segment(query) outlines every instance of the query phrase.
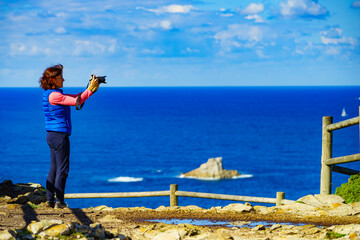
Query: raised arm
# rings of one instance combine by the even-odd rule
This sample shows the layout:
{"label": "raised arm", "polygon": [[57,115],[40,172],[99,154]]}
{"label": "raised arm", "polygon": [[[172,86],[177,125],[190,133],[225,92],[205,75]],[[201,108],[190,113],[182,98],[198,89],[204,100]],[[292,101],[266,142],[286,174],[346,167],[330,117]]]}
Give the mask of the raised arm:
{"label": "raised arm", "polygon": [[[49,100],[50,104],[55,105],[61,105],[72,106],[76,106],[77,96],[80,95],[63,94],[59,92],[52,92],[49,96]],[[87,88],[84,92],[80,93],[81,95],[80,99],[79,104],[81,104],[87,100],[92,94],[93,96],[93,92],[88,89]]]}

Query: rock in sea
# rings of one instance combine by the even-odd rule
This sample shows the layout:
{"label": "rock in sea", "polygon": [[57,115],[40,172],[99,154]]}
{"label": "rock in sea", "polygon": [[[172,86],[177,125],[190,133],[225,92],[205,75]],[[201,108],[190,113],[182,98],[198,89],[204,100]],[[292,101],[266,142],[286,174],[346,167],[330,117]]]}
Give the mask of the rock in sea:
{"label": "rock in sea", "polygon": [[223,169],[222,162],[222,157],[218,157],[216,158],[212,158],[208,159],[208,161],[200,166],[200,167],[189,172],[181,175],[180,177],[188,177],[204,179],[227,179],[236,177],[240,175],[237,170],[227,170]]}

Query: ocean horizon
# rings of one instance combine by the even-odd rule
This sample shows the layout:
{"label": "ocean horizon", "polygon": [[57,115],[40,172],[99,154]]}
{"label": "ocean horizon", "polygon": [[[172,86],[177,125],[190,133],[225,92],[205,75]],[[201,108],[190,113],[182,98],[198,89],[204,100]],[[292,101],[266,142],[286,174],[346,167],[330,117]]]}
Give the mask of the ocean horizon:
{"label": "ocean horizon", "polygon": [[[81,111],[72,108],[73,132],[71,138],[70,170],[65,193],[124,192],[155,191],[169,190],[169,184],[178,184],[179,190],[188,191],[275,198],[278,191],[285,192],[285,199],[295,200],[309,194],[319,194],[320,187],[322,116],[333,116],[334,123],[359,116],[360,86],[313,87],[101,87],[85,104]],[[49,151],[46,141],[42,103],[42,90],[38,88],[0,88],[0,117],[1,121],[0,180],[10,179],[15,183],[41,183],[44,187],[49,167]],[[151,197],[145,198],[91,199],[67,199],[70,207],[86,207],[102,205],[117,207],[143,206],[154,208],[163,205],[169,205],[169,197]],[[243,177],[213,181],[185,178],[181,178],[180,174],[195,169],[212,157],[222,157],[224,169],[239,171]],[[333,157],[359,153],[359,124],[334,132]],[[197,205],[203,207],[224,206],[234,201],[179,197],[179,205]],[[333,173],[332,192],[350,177],[346,175]],[[77,94],[85,88],[64,88],[64,93]],[[360,162],[342,165],[359,171]]]}

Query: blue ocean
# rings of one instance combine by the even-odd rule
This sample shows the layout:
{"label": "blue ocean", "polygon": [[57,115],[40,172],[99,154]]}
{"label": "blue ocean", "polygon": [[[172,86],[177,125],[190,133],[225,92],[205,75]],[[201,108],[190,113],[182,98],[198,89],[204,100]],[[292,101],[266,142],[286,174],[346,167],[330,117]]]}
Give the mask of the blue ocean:
{"label": "blue ocean", "polygon": [[[178,190],[275,198],[277,191],[285,192],[285,199],[295,200],[309,194],[319,194],[320,187],[322,116],[333,116],[335,122],[359,116],[360,86],[352,87],[146,87],[100,88],[85,104],[81,111],[72,108],[73,133],[70,138],[71,146],[70,170],[65,193],[126,192],[153,191],[169,190],[169,184],[178,184]],[[45,186],[49,165],[49,151],[46,141],[42,103],[42,90],[38,88],[0,88],[0,114],[1,128],[0,149],[0,181],[10,179],[15,183],[39,183]],[[145,198],[82,199],[68,199],[67,203],[72,207],[80,208],[103,205],[114,207],[126,207],[143,206],[151,208],[169,205],[169,197],[149,197]],[[222,157],[224,169],[238,170],[243,175],[239,179],[209,181],[181,178],[180,174],[195,169],[212,157]],[[359,124],[334,132],[333,157],[359,153]],[[206,208],[213,206],[225,206],[232,201],[179,197],[179,205],[196,205]],[[348,180],[349,176],[333,172],[333,191]],[[83,88],[65,88],[63,92],[74,94],[82,92]],[[359,162],[342,165],[359,170],[360,166]]]}

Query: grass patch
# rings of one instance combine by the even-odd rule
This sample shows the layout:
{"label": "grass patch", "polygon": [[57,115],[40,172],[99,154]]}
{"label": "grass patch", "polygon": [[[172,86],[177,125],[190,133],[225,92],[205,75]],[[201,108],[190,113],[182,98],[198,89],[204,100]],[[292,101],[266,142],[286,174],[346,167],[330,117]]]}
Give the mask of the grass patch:
{"label": "grass patch", "polygon": [[346,236],[346,234],[342,234],[334,232],[330,231],[332,232],[327,232],[326,235],[326,239],[335,239],[340,238]]}

